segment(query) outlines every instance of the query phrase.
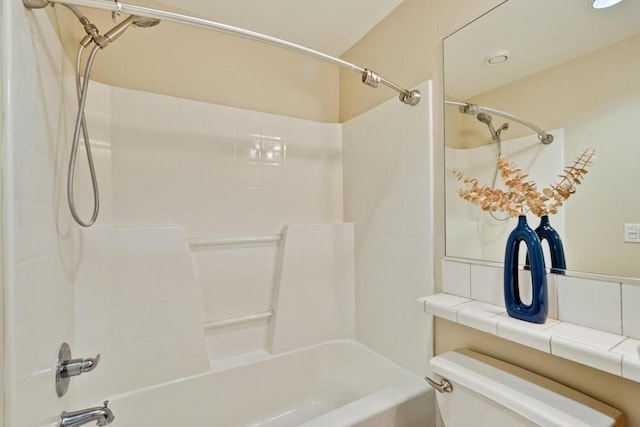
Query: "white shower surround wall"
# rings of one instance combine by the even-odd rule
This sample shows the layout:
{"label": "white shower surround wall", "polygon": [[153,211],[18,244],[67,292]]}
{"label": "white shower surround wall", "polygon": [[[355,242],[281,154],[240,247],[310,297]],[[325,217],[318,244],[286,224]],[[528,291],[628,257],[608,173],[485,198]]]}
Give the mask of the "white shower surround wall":
{"label": "white shower surround wall", "polygon": [[[91,81],[86,113],[95,149],[108,153],[97,163],[98,177],[107,180],[103,193],[108,206],[99,220],[101,224],[123,226],[180,224],[191,237],[222,237],[281,233],[282,225],[293,223],[338,222],[342,221],[342,158],[341,125],[316,122],[104,85]],[[88,203],[90,192],[87,180],[83,180],[80,190]],[[85,162],[79,162],[79,175],[88,178]],[[265,158],[270,150],[273,158]]]}
{"label": "white shower surround wall", "polygon": [[[174,224],[184,227],[190,237],[207,237],[280,233],[287,222],[342,222],[342,127],[109,87],[90,84],[88,116],[94,145],[103,204],[99,225],[142,226]],[[75,95],[71,67],[45,14],[25,10],[21,4],[3,0],[2,21],[3,80],[4,218],[6,317],[6,411],[4,415],[7,425],[55,425],[61,411],[79,409],[74,396],[79,382],[63,399],[56,398],[51,381],[59,344],[65,340],[73,343],[80,318],[74,318],[75,278],[83,253],[81,232],[72,224],[66,205],[64,188],[70,131],[75,115]],[[346,163],[351,170],[350,179],[357,180],[355,203],[366,201],[355,217],[357,250],[370,255],[373,249],[383,258],[360,258],[386,269],[361,270],[357,308],[361,340],[403,365],[420,371],[428,359],[429,325],[401,302],[431,293],[431,206],[427,201],[431,192],[431,159],[430,92],[428,83],[423,86],[424,101],[416,108],[400,105],[395,99],[358,119],[358,132],[343,131],[357,149]],[[242,285],[226,294],[239,312],[258,302],[245,297],[250,290],[241,286],[256,279],[266,287],[274,285],[270,267],[252,268],[277,253],[277,246],[273,245],[260,254],[202,252],[201,265],[213,261],[249,274],[231,285]],[[261,162],[251,158],[251,150],[258,141],[268,148],[271,141],[285,141],[287,145],[283,162]],[[400,201],[408,217],[390,217],[382,210],[387,222],[373,224],[371,236],[361,234],[369,228],[368,216],[377,213],[376,194],[384,199],[382,209]],[[267,325],[251,333],[255,340],[247,347],[245,337],[230,338],[229,342],[241,343],[232,353],[243,353],[264,347]],[[86,213],[90,208],[86,165],[79,161],[79,203]],[[216,275],[201,271],[198,279],[203,289],[223,283]],[[216,318],[222,306],[204,300],[205,317]],[[378,227],[395,218],[402,224],[402,231]],[[405,246],[398,259],[387,259],[399,241]],[[390,169],[383,164],[399,155],[404,160]],[[378,186],[379,179],[388,180],[389,186]],[[221,348],[210,338],[210,348]]]}
{"label": "white shower surround wall", "polygon": [[193,269],[189,247],[183,230],[177,227],[94,227],[82,230],[83,254],[74,283],[75,297],[75,319],[76,329],[73,351],[75,355],[102,355],[99,367],[92,374],[74,378],[71,390],[75,393],[77,406],[90,407],[110,396],[208,371],[210,367],[202,326],[200,295]]}
{"label": "white shower surround wall", "polygon": [[432,353],[430,320],[415,313],[412,297],[418,298],[422,293],[433,294],[433,161],[432,90],[431,81],[426,81],[416,88],[422,92],[422,101],[415,107],[403,105],[394,98],[343,124],[343,151],[345,220],[355,224],[356,284],[356,336],[359,341],[395,362],[420,374],[426,374],[428,361]]}
{"label": "white shower surround wall", "polygon": [[58,400],[53,389],[53,371],[59,345],[74,336],[74,301],[73,276],[80,252],[78,234],[65,210],[63,172],[67,154],[75,89],[71,78],[72,68],[46,15],[28,12],[20,2],[4,0],[2,4],[2,96],[3,242],[6,331],[4,347],[5,357],[5,403],[3,416],[6,426],[36,426],[54,424],[61,411],[74,406],[72,395]]}
{"label": "white shower surround wall", "polygon": [[[282,233],[284,224],[342,222],[342,168],[341,125],[327,124],[114,87],[91,81],[87,106],[87,113],[100,188],[102,212],[97,224],[119,226],[179,225],[189,237],[197,239],[271,235]],[[272,310],[278,248],[278,241],[245,245],[224,245],[194,249],[192,256],[202,296],[204,321],[214,321]],[[211,360],[218,360],[250,352],[263,351],[268,345],[269,319],[206,331]],[[88,216],[91,208],[91,188],[86,162],[80,161],[78,174],[81,206]]]}

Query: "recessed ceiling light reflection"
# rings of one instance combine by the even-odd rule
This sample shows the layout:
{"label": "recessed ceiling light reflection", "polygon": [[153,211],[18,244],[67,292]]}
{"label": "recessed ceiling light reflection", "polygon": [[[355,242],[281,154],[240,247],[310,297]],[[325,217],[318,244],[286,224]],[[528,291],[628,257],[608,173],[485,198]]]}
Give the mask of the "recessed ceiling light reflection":
{"label": "recessed ceiling light reflection", "polygon": [[610,7],[615,5],[621,2],[623,0],[594,0],[591,6],[595,9],[602,9]]}
{"label": "recessed ceiling light reflection", "polygon": [[491,65],[496,65],[501,64],[505,62],[510,58],[507,54],[498,54],[487,59],[487,63]]}

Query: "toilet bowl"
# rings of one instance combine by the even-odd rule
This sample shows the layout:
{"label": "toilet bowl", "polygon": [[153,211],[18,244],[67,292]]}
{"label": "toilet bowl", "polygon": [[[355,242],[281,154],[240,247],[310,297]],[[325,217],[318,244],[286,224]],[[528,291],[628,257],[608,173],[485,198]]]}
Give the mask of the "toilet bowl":
{"label": "toilet bowl", "polygon": [[446,427],[489,426],[493,427],[538,426],[550,427],[555,426],[570,427],[587,426],[591,427],[618,426],[625,426],[624,415],[619,411],[599,401],[551,380],[502,361],[468,350],[454,350],[432,358],[430,362],[435,382],[444,384],[436,394],[439,412]]}

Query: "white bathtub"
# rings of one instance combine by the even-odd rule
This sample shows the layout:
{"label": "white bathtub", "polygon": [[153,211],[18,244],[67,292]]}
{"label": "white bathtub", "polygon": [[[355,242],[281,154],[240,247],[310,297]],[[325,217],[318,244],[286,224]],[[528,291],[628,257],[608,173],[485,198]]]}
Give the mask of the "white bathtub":
{"label": "white bathtub", "polygon": [[110,404],[116,419],[112,425],[123,427],[189,427],[193,426],[226,427],[236,426],[267,427],[302,426],[315,427],[365,426],[370,427],[430,427],[435,425],[434,392],[422,379],[390,362],[364,346],[353,341],[339,340],[321,344],[222,371],[208,373],[114,397]]}

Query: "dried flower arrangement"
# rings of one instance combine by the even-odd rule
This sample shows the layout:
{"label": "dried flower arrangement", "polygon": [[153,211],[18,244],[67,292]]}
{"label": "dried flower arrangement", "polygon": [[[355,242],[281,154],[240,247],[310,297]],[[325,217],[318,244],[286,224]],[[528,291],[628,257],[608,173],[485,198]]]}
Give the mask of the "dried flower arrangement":
{"label": "dried flower arrangement", "polygon": [[555,214],[567,199],[576,192],[576,186],[582,183],[584,175],[588,173],[587,169],[595,153],[594,149],[587,148],[583,150],[570,166],[565,167],[558,183],[550,185],[539,192],[534,182],[525,180],[528,176],[512,162],[507,161],[503,156],[499,157],[497,167],[509,191],[480,185],[477,179],[465,176],[459,169],[453,169],[452,173],[467,185],[467,189],[458,189],[458,195],[464,199],[480,207],[486,211],[502,211],[513,217],[525,214],[529,211],[540,217],[544,215]]}

